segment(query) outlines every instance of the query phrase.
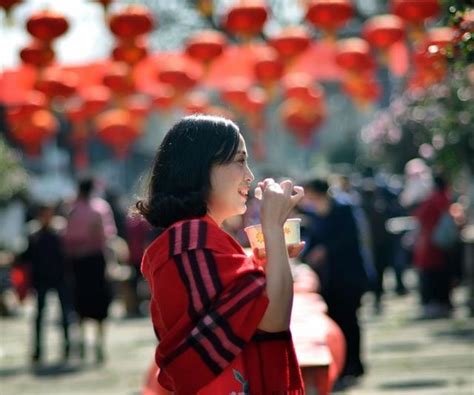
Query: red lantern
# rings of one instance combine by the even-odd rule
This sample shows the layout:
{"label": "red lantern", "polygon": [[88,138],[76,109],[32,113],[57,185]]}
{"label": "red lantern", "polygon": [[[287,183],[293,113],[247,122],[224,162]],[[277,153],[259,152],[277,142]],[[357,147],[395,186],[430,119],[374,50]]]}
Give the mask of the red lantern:
{"label": "red lantern", "polygon": [[279,80],[282,76],[284,72],[284,66],[277,52],[272,48],[268,47],[263,49],[256,55],[255,70],[255,76],[257,80],[261,83],[265,85],[270,84]]}
{"label": "red lantern", "polygon": [[221,98],[226,102],[235,108],[240,109],[243,105],[247,98],[247,86],[241,83],[240,79],[235,79],[228,82],[226,87],[221,91]]}
{"label": "red lantern", "polygon": [[38,91],[29,91],[26,96],[23,102],[16,106],[8,110],[7,115],[8,122],[15,126],[28,121],[31,115],[35,112],[39,110],[46,109],[48,103],[45,95]]}
{"label": "red lantern", "polygon": [[338,66],[347,71],[358,73],[374,69],[375,63],[370,51],[370,47],[367,41],[359,38],[350,38],[348,39],[341,40],[337,43],[335,59]]}
{"label": "red lantern", "polygon": [[440,5],[438,0],[391,0],[391,6],[392,12],[407,22],[418,25],[422,24],[426,20],[430,18],[434,17],[438,15],[440,11]]}
{"label": "red lantern", "polygon": [[132,41],[121,42],[116,45],[112,52],[112,56],[115,61],[122,62],[133,66],[142,60],[147,56],[148,52],[147,46],[143,39],[130,40]]}
{"label": "red lantern", "polygon": [[126,41],[134,38],[140,35],[148,33],[152,31],[154,27],[153,17],[146,6],[136,5],[130,5],[121,11],[110,16],[109,25],[112,32],[118,38]]}
{"label": "red lantern", "polygon": [[252,37],[261,33],[267,18],[267,9],[264,1],[260,0],[242,0],[239,4],[231,7],[226,17],[224,24],[225,29],[232,34],[247,38]]}
{"label": "red lantern", "polygon": [[284,29],[278,34],[272,37],[269,41],[270,45],[274,47],[282,58],[292,58],[298,55],[307,49],[310,43],[310,35],[306,27],[302,26],[293,26]]}
{"label": "red lantern", "polygon": [[134,96],[127,98],[124,104],[124,108],[129,111],[132,117],[136,119],[140,119],[148,115],[151,109],[151,103],[149,99],[143,96]]}
{"label": "red lantern", "polygon": [[46,71],[36,83],[36,89],[41,92],[45,94],[49,99],[58,98],[66,98],[72,96],[76,91],[78,80],[77,76],[74,72],[69,72],[53,70],[48,70],[50,71]]}
{"label": "red lantern", "polygon": [[264,90],[258,87],[251,87],[246,93],[246,97],[242,105],[241,111],[245,112],[249,116],[256,116],[260,115],[264,111],[267,104],[268,98],[267,100],[267,95]]}
{"label": "red lantern", "polygon": [[196,33],[187,41],[186,48],[186,53],[191,57],[204,63],[208,63],[217,57],[222,53],[227,41],[224,35],[217,31],[209,30],[205,30]]}
{"label": "red lantern", "polygon": [[161,82],[171,85],[176,91],[180,92],[184,92],[190,89],[196,85],[198,81],[198,76],[196,72],[195,72],[183,62],[171,62],[161,68],[158,73],[158,77]]}
{"label": "red lantern", "polygon": [[127,95],[135,91],[135,85],[131,75],[129,69],[126,64],[120,63],[114,63],[110,69],[106,73],[103,77],[103,84],[113,92],[119,95]]}
{"label": "red lantern", "polygon": [[423,46],[428,49],[429,47],[433,45],[439,48],[441,52],[445,52],[447,46],[454,45],[456,32],[454,28],[448,27],[436,27],[438,28],[433,28],[428,31],[426,35],[426,39],[424,41]]}
{"label": "red lantern", "polygon": [[307,105],[299,99],[291,98],[282,103],[280,111],[284,123],[289,130],[289,131],[293,133],[301,145],[307,145],[311,142],[311,138],[316,129],[321,125],[325,118],[325,110],[324,106],[318,107]]}
{"label": "red lantern", "polygon": [[187,96],[184,103],[184,109],[185,113],[190,114],[197,114],[206,113],[209,107],[210,103],[208,97],[204,93],[200,92],[193,92]]}
{"label": "red lantern", "polygon": [[51,47],[43,42],[36,40],[34,40],[25,47],[20,51],[20,56],[23,62],[23,63],[32,65],[38,68],[42,68],[48,65],[54,61],[55,54]]}
{"label": "red lantern", "polygon": [[152,101],[152,106],[160,110],[167,110],[171,108],[174,103],[176,98],[176,94],[175,90],[172,86],[166,85],[161,85],[156,87],[150,92],[150,96]]}
{"label": "red lantern", "polygon": [[432,84],[438,83],[442,81],[446,74],[447,61],[445,55],[441,52],[437,46],[430,46],[425,50],[417,51],[414,55],[415,74],[419,74],[419,78],[423,80],[426,87]]}
{"label": "red lantern", "polygon": [[296,75],[292,78],[288,78],[285,82],[285,89],[284,96],[288,99],[293,98],[302,101],[308,105],[315,106],[320,106],[324,101],[324,91],[321,85],[316,82],[312,82],[305,78],[298,78]]}
{"label": "red lantern", "polygon": [[22,0],[0,0],[0,7],[4,9],[7,17],[8,18],[12,8],[16,5],[21,3],[24,1]]}
{"label": "red lantern", "polygon": [[58,123],[55,117],[47,110],[37,110],[31,114],[28,122],[22,124],[18,127],[12,129],[13,137],[22,145],[28,153],[33,154],[37,153],[40,149],[42,144],[49,138],[55,134],[58,128]]}
{"label": "red lantern", "polygon": [[115,110],[110,110],[98,116],[95,123],[99,138],[106,144],[112,147],[116,153],[116,154],[121,155],[125,154],[128,148],[139,136],[140,132],[135,122],[132,115],[129,111],[118,109]]}
{"label": "red lantern", "polygon": [[350,0],[312,0],[308,7],[306,18],[309,22],[317,28],[329,33],[332,33],[343,26],[354,14],[353,6]]}
{"label": "red lantern", "polygon": [[358,106],[364,109],[370,104],[376,101],[380,97],[381,93],[381,87],[379,83],[374,79],[368,78],[370,79],[348,79],[344,81],[342,86],[342,90],[354,100]]}
{"label": "red lantern", "polygon": [[13,6],[14,6],[24,1],[22,0],[0,0],[0,7],[4,9],[6,11],[4,12],[9,12]]}
{"label": "red lantern", "polygon": [[36,38],[40,40],[48,43],[62,35],[68,30],[69,25],[63,14],[48,10],[44,10],[33,15],[27,20],[26,27],[29,33]]}
{"label": "red lantern", "polygon": [[86,121],[88,117],[88,115],[87,111],[84,106],[83,102],[79,100],[74,100],[72,101],[67,103],[64,108],[64,111],[70,121],[76,124]]}
{"label": "red lantern", "polygon": [[111,99],[111,94],[110,89],[104,86],[89,86],[83,88],[80,92],[80,96],[83,102],[83,106],[88,116],[93,116],[100,112],[104,110]]}
{"label": "red lantern", "polygon": [[405,32],[404,21],[396,15],[387,14],[385,15],[380,15],[373,17],[367,21],[364,25],[362,34],[364,38],[368,42],[374,47],[381,50],[387,50],[390,46],[404,38]]}

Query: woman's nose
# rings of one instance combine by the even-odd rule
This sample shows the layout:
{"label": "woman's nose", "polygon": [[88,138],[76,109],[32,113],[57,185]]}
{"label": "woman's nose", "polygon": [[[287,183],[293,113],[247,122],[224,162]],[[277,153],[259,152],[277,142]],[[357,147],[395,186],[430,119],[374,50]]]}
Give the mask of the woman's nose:
{"label": "woman's nose", "polygon": [[247,167],[247,171],[245,180],[247,180],[245,181],[251,183],[255,178],[251,170]]}

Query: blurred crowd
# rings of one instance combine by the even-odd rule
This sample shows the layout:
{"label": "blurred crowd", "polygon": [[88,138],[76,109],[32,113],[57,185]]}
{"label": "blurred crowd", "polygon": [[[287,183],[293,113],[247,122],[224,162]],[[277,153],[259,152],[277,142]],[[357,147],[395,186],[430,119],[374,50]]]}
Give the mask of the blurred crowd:
{"label": "blurred crowd", "polygon": [[[342,376],[355,377],[363,375],[365,370],[361,349],[361,331],[358,314],[362,296],[369,292],[374,314],[383,314],[386,275],[393,275],[395,287],[392,291],[401,296],[412,290],[405,284],[404,273],[407,268],[414,268],[418,275],[420,319],[449,318],[453,310],[451,290],[463,280],[463,258],[460,230],[466,223],[465,197],[452,191],[450,180],[444,175],[434,172],[421,160],[415,159],[407,163],[404,177],[377,173],[369,167],[360,173],[332,174],[326,177],[307,177],[299,181],[305,188],[305,198],[291,216],[301,218],[301,233],[306,245],[299,261],[312,269],[318,278],[313,290],[322,296],[328,307],[327,313],[340,327],[346,339],[348,353]],[[125,317],[135,317],[148,314],[148,288],[139,270],[143,251],[158,234],[142,218],[129,214],[125,197],[111,190],[97,189],[92,177],[78,181],[76,200],[52,204],[44,203],[30,207],[25,223],[25,231],[28,242],[24,251],[15,256],[10,268],[10,282],[1,282],[0,295],[13,286],[21,300],[30,290],[36,299],[35,314],[32,327],[31,360],[38,365],[44,357],[43,318],[48,291],[55,292],[59,298],[63,333],[63,357],[65,361],[74,353],[84,359],[91,353],[99,364],[107,357],[104,348],[105,322],[109,314],[109,306],[114,299],[122,302]],[[244,246],[249,246],[244,228],[259,222],[259,200],[250,197],[246,214],[226,223],[226,229]],[[89,320],[95,324],[94,343],[88,344],[84,339],[84,322]],[[12,313],[2,300],[2,314]]]}

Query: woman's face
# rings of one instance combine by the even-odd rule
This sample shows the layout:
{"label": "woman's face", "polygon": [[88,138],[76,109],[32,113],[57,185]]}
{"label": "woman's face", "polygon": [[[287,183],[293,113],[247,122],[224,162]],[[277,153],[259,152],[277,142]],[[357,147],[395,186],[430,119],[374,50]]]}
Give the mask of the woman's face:
{"label": "woman's face", "polygon": [[210,181],[211,179],[211,189],[208,204],[208,210],[210,215],[219,225],[227,218],[244,213],[247,208],[246,203],[251,182],[255,179],[248,166],[246,145],[242,136],[240,136],[239,145],[236,154],[231,162],[223,165],[214,165],[211,170]]}

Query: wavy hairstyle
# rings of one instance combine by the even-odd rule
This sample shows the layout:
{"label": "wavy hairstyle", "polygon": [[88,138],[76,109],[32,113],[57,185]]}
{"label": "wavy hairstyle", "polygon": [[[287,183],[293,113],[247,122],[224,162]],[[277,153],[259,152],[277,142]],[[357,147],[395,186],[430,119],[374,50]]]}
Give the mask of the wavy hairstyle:
{"label": "wavy hairstyle", "polygon": [[210,174],[212,166],[225,164],[232,161],[238,148],[240,134],[237,125],[230,120],[220,117],[204,115],[194,115],[183,118],[168,131],[161,144],[154,159],[145,188],[144,197],[136,202],[136,209],[151,225],[161,228],[166,228],[178,221],[189,218],[204,216],[207,212],[207,203],[211,187]]}

